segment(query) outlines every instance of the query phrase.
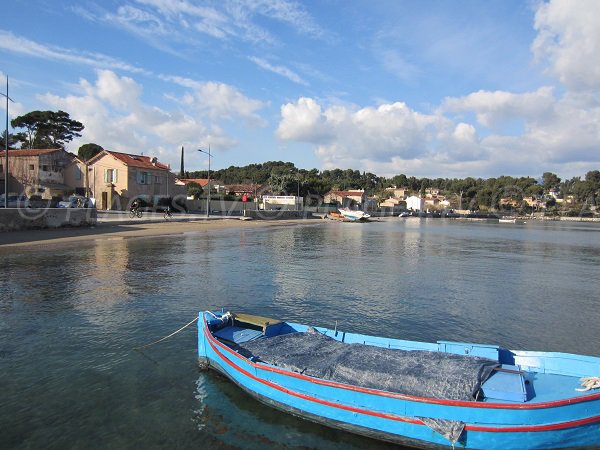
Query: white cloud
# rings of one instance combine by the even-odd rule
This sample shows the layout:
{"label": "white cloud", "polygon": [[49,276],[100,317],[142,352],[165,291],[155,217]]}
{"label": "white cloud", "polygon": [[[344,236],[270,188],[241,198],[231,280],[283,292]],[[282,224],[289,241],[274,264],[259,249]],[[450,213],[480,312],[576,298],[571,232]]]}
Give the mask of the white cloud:
{"label": "white cloud", "polygon": [[490,92],[486,91],[479,91],[460,98],[445,98],[439,111],[444,112],[472,112],[476,114],[477,120],[483,126],[494,129],[498,129],[505,123],[516,119],[537,120],[552,113],[555,101],[552,87],[543,87],[532,93],[516,94],[503,91]]}
{"label": "white cloud", "polygon": [[284,77],[295,83],[307,86],[309,84],[301,78],[301,77],[291,70],[285,67],[281,66],[275,66],[271,64],[265,60],[261,58],[255,57],[249,57],[249,60],[253,62],[260,67],[265,70],[275,73]]}
{"label": "white cloud", "polygon": [[207,36],[219,40],[235,40],[272,45],[278,42],[277,37],[270,33],[263,22],[268,21],[286,24],[298,33],[314,38],[324,38],[327,34],[301,4],[284,0],[267,1],[245,0],[232,0],[215,2],[211,4],[201,5],[188,0],[134,0],[136,5],[129,4],[121,5],[113,12],[97,4],[87,7],[94,9],[94,13],[80,6],[73,9],[82,17],[120,27],[137,36],[159,49],[173,53],[180,53],[182,44],[196,46],[201,45],[203,38]]}
{"label": "white cloud", "polygon": [[214,82],[202,82],[184,77],[176,76],[161,75],[159,78],[165,81],[172,82],[183,87],[190,89],[182,98],[182,103],[194,108],[200,113],[215,118],[227,119],[240,118],[245,119],[248,123],[259,126],[264,126],[266,122],[259,116],[259,111],[269,104],[246,96],[233,86],[222,83]]}
{"label": "white cloud", "polygon": [[140,85],[134,80],[128,77],[120,77],[110,71],[97,71],[97,78],[94,84],[84,79],[80,80],[77,94],[62,96],[47,94],[39,96],[40,100],[54,109],[61,109],[69,112],[72,118],[81,122],[85,125],[81,138],[73,141],[67,147],[75,153],[79,146],[88,142],[93,142],[111,150],[133,153],[155,154],[165,163],[178,164],[177,149],[183,144],[190,143],[198,146],[203,140],[209,141],[223,151],[236,145],[237,141],[231,137],[216,123],[205,123],[202,116],[184,113],[177,109],[169,111],[145,104],[141,98],[142,90]]}
{"label": "white cloud", "polygon": [[441,117],[424,115],[412,110],[405,104],[400,102],[355,110],[342,106],[337,106],[324,109],[313,98],[300,98],[297,102],[285,104],[281,108],[281,120],[276,134],[280,139],[302,141],[314,144],[317,157],[323,161],[325,167],[338,164],[355,162],[349,167],[355,167],[357,162],[367,160],[388,162],[395,156],[409,159],[428,152],[428,142],[435,138],[436,130],[444,125],[446,120]]}
{"label": "white cloud", "polygon": [[276,133],[279,138],[285,140],[294,140],[315,143],[323,142],[333,136],[333,130],[330,131],[327,123],[327,118],[323,113],[320,106],[316,101],[310,98],[301,98],[294,104],[290,103],[286,104],[281,107],[281,120]]}
{"label": "white cloud", "polygon": [[534,26],[538,34],[532,45],[532,50],[537,59],[544,62],[548,65],[548,71],[559,78],[561,82],[571,90],[590,89],[597,89],[600,85],[600,30],[598,23],[600,16],[600,3],[596,0],[554,0],[547,2],[541,2],[536,12]]}
{"label": "white cloud", "polygon": [[[356,167],[382,175],[402,173],[424,176],[496,176],[502,174],[530,175],[550,170],[560,174],[571,168],[585,167],[589,170],[600,163],[600,156],[597,150],[600,145],[600,105],[592,106],[588,97],[566,95],[558,100],[553,98],[551,89],[542,88],[534,93],[522,94],[478,92],[459,99],[446,99],[436,113],[429,115],[419,113],[400,102],[356,109],[340,106],[324,108],[313,98],[302,98],[281,107],[281,119],[276,134],[282,140],[307,142],[313,145],[315,154],[325,168]],[[475,124],[451,119],[441,112],[458,111],[476,114],[480,123],[495,128],[500,122],[520,118],[525,122],[523,127],[516,135],[496,133],[480,136]]]}
{"label": "white cloud", "polygon": [[133,73],[149,73],[140,68],[119,60],[102,54],[85,52],[78,52],[60,47],[45,45],[14,34],[8,31],[0,30],[0,49],[13,53],[23,54],[34,57],[50,60],[90,66],[96,68],[104,68],[114,70],[121,70]]}

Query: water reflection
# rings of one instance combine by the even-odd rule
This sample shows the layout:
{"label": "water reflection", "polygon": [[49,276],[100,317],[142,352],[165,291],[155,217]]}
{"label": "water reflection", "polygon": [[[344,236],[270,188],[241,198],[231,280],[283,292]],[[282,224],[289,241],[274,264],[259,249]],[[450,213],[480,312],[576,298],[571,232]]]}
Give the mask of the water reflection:
{"label": "water reflection", "polygon": [[600,258],[599,226],[591,224],[530,224],[516,227],[437,220],[392,220],[363,224],[327,223],[311,226],[242,229],[146,239],[129,239],[79,243],[75,246],[50,246],[1,254],[4,271],[0,272],[0,356],[3,403],[0,418],[3,428],[2,445],[13,448],[66,447],[213,447],[218,448],[241,447],[245,435],[251,446],[330,448],[379,448],[380,444],[327,430],[275,412],[251,399],[234,385],[213,374],[198,374],[195,364],[195,331],[191,328],[142,354],[131,349],[155,340],[188,323],[199,310],[227,308],[323,326],[338,325],[338,329],[426,341],[442,339],[494,343],[516,348],[563,351],[598,355],[597,324],[600,319],[595,282]]}

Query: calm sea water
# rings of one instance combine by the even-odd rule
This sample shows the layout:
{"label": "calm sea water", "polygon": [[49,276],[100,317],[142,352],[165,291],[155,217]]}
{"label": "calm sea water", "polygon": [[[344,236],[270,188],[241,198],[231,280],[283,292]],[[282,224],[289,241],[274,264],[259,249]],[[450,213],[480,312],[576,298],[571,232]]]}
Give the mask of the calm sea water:
{"label": "calm sea water", "polygon": [[391,219],[366,224],[322,223],[309,225],[193,233],[171,237],[107,240],[30,249],[0,249],[0,448],[228,448],[345,449],[388,448],[380,443],[346,433],[333,431],[274,411],[251,399],[228,381],[212,372],[200,372],[196,365],[196,328],[190,327],[174,337],[142,352],[131,349],[168,334],[193,319],[199,310],[227,308],[324,326],[370,334],[427,341],[448,340],[494,343],[516,349],[568,351],[600,356],[598,343],[599,303],[600,225],[584,223],[487,224],[435,219]]}

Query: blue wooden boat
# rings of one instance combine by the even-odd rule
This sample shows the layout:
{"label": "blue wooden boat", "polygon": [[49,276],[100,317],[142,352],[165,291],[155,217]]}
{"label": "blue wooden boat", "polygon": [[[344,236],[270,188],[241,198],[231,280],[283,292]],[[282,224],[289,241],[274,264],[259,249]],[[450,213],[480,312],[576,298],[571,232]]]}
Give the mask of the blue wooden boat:
{"label": "blue wooden boat", "polygon": [[199,313],[198,353],[200,365],[220,372],[252,396],[268,405],[315,422],[382,440],[423,448],[460,448],[499,449],[600,447],[600,358],[566,353],[509,350],[497,346],[443,341],[429,343],[383,338],[275,320],[259,316],[222,312]]}

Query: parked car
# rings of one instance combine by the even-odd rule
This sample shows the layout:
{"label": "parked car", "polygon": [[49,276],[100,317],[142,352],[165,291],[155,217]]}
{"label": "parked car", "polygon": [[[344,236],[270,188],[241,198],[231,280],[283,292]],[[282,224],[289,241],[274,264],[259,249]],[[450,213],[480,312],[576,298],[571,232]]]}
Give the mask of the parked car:
{"label": "parked car", "polygon": [[57,207],[60,208],[86,208],[91,206],[89,198],[78,195],[72,195],[66,200],[58,202]]}
{"label": "parked car", "polygon": [[[24,195],[8,194],[8,201],[7,208],[26,208],[30,207],[29,199]],[[5,194],[0,194],[0,208],[5,208]]]}

